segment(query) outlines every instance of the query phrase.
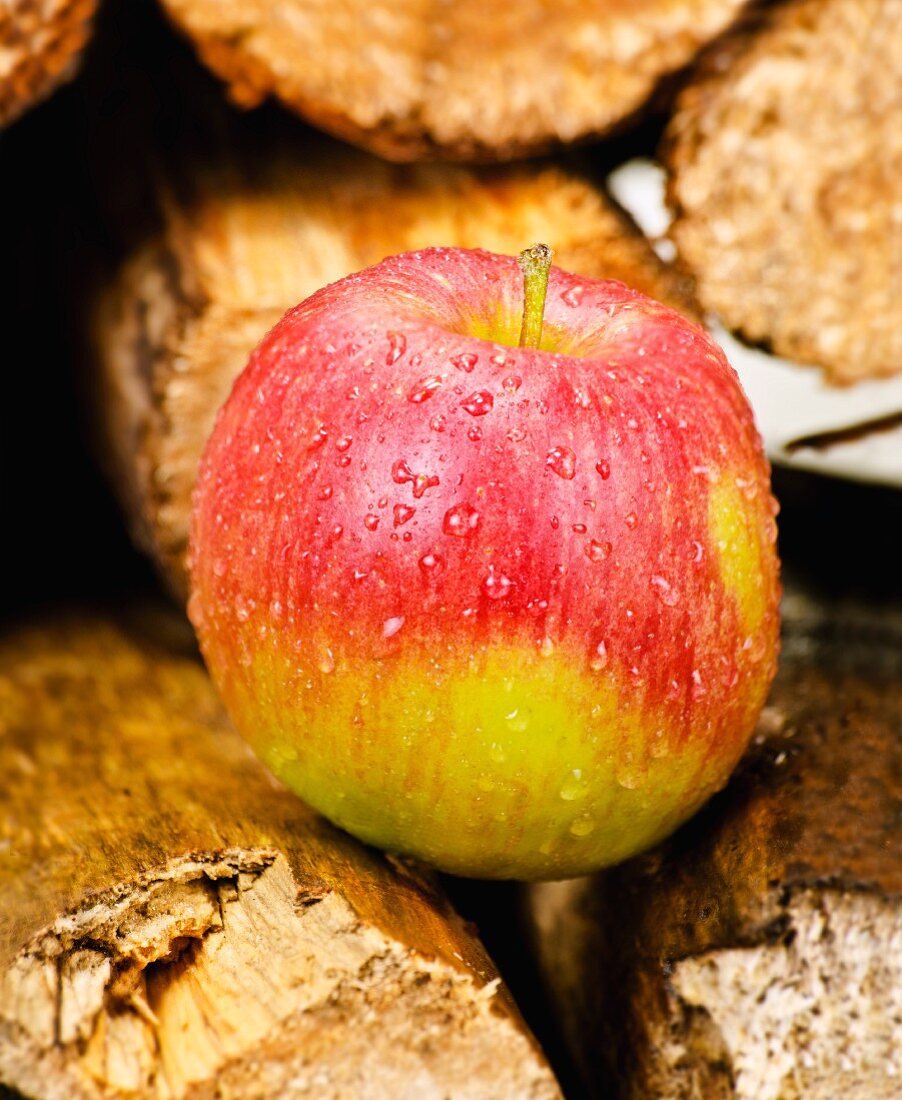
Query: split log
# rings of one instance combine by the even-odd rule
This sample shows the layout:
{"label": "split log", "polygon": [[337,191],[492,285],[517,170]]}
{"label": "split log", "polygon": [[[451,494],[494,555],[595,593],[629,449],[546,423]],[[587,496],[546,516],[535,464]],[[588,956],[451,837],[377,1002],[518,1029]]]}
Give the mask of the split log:
{"label": "split log", "polygon": [[902,832],[899,819],[902,712],[902,620],[855,611],[826,614],[802,597],[785,599],[783,660],[753,745],[728,787],[701,814],[657,851],[596,877],[530,888],[528,911],[539,957],[574,1052],[598,1095],[614,1098],[784,1100],[793,1096],[812,1100],[888,1100],[899,1095],[902,1072]]}
{"label": "split log", "polygon": [[319,818],[270,778],[227,724],[217,697],[192,650],[193,640],[181,618],[142,614],[125,625],[84,617],[26,629],[0,641],[0,969],[0,1082],[40,1100],[230,1100],[423,1096],[558,1098],[553,1077],[478,941],[425,875],[365,848]]}
{"label": "split log", "polygon": [[160,0],[170,20],[190,38],[204,63],[227,83],[232,100],[247,108],[271,95],[318,126],[394,160],[406,161],[428,156],[501,160],[607,132],[637,113],[655,95],[662,80],[690,62],[701,47],[731,24],[747,0],[646,0],[625,5],[621,0],[569,0],[551,5],[544,0],[402,0],[345,0],[341,4],[303,0]]}
{"label": "split log", "polygon": [[202,449],[219,408],[254,346],[288,308],[324,285],[394,253],[431,245],[478,247],[513,254],[539,239],[552,244],[560,267],[584,274],[620,279],[692,315],[695,308],[683,282],[659,262],[633,225],[583,176],[555,165],[475,170],[448,166],[393,167],[312,132],[277,130],[266,139],[256,132],[251,148],[229,122],[228,140],[206,158],[193,151],[166,163],[158,196],[162,220],[159,230],[131,252],[102,301],[95,328],[103,384],[100,410],[112,474],[139,543],[152,554],[180,598],[186,594],[185,557],[191,494]]}
{"label": "split log", "polygon": [[795,362],[820,364],[830,380],[841,384],[902,371],[902,61],[902,19],[898,0],[794,0],[762,7],[757,18],[717,43],[679,97],[666,135],[664,155],[670,169],[669,198],[676,214],[671,231],[681,261],[696,280],[700,302],[745,338]]}
{"label": "split log", "polygon": [[6,0],[0,8],[0,127],[10,123],[28,108],[48,96],[56,87],[74,74],[82,50],[89,36],[97,0]]}

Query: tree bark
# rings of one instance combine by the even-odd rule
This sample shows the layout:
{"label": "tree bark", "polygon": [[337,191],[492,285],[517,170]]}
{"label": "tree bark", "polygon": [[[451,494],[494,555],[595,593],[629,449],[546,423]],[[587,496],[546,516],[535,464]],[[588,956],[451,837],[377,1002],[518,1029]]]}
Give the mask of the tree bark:
{"label": "tree bark", "polygon": [[274,6],[265,0],[161,0],[167,15],[191,40],[204,63],[227,83],[232,100],[244,106],[254,106],[270,95],[319,126],[393,160],[407,161],[426,156],[502,160],[609,132],[648,105],[664,79],[689,63],[704,44],[728,27],[746,5],[746,0],[644,0],[638,5],[615,0],[571,0],[551,5],[544,0],[453,0],[346,0],[342,4],[292,0]]}
{"label": "tree bark", "polygon": [[[186,582],[184,567],[191,494],[200,457],[216,413],[255,345],[288,308],[330,282],[392,254],[431,245],[478,247],[514,254],[540,239],[553,246],[560,267],[589,275],[618,278],[694,316],[694,305],[685,284],[660,262],[623,213],[576,171],[549,164],[480,171],[448,166],[393,167],[312,132],[259,119],[253,131],[207,105],[186,134],[166,142],[174,152],[161,162],[162,151],[150,153],[158,185],[142,205],[160,212],[156,228],[130,248],[102,297],[94,330],[102,383],[99,405],[102,433],[108,441],[107,461],[139,543],[152,554],[175,592],[184,599]],[[199,152],[197,132],[214,147]]]}
{"label": "tree bark", "polygon": [[530,888],[526,904],[538,955],[575,1055],[598,1095],[663,1100],[710,1098],[891,1100],[902,1081],[902,908],[900,740],[902,725],[902,620],[849,607],[828,610],[795,593],[785,599],[782,665],[753,743],[731,784],[669,842],[642,858],[592,878]]}
{"label": "tree bark", "polygon": [[41,1100],[255,1098],[558,1097],[555,1081],[480,944],[424,873],[365,848],[319,818],[266,774],[230,727],[195,654],[189,630],[175,615],[145,612],[117,622],[79,617],[24,629],[0,642],[0,974],[0,1082]]}
{"label": "tree bark", "polygon": [[7,125],[28,108],[46,97],[60,84],[72,76],[77,66],[80,54],[89,36],[97,0],[11,0],[0,7],[0,127]]}

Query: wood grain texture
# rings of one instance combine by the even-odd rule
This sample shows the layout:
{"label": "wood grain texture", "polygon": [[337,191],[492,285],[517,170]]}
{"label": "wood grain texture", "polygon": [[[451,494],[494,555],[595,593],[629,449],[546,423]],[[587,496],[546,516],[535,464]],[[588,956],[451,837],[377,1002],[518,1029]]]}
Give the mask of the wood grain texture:
{"label": "wood grain texture", "polygon": [[792,592],[785,600],[783,661],[753,744],[729,786],[696,818],[658,850],[601,876],[532,888],[527,901],[542,965],[583,1070],[601,1096],[687,1100],[697,1097],[891,1100],[902,1073],[902,971],[902,833],[898,811],[902,794],[902,621],[849,607],[827,610]]}
{"label": "wood grain texture", "polygon": [[685,269],[695,277],[700,301],[734,331],[790,360],[821,365],[830,381],[841,384],[902,371],[902,20],[897,0],[793,0],[763,7],[757,17],[716,43],[680,94],[666,133],[664,155],[669,167],[669,199],[676,215],[670,231]]}
{"label": "wood grain texture", "polygon": [[0,7],[0,127],[9,124],[28,108],[46,97],[61,83],[73,75],[81,52],[89,36],[97,0],[4,0]]}
{"label": "wood grain texture", "polygon": [[227,83],[232,100],[248,107],[271,95],[318,126],[400,162],[434,155],[464,159],[505,159],[609,131],[637,112],[655,95],[661,80],[688,63],[704,43],[725,29],[745,6],[745,0],[499,0],[391,0],[287,0],[279,5],[257,0],[161,0],[168,17],[192,40],[201,59]]}
{"label": "wood grain texture", "polygon": [[196,655],[186,625],[173,615],[143,613],[118,622],[79,616],[22,630],[0,641],[0,963],[0,1081],[36,1098],[216,1098],[458,1096],[558,1097],[556,1083],[480,944],[429,879],[415,869],[391,862],[331,827],[271,779],[230,728]]}
{"label": "wood grain texture", "polygon": [[95,328],[102,387],[99,401],[110,466],[138,540],[161,566],[172,588],[183,598],[186,586],[184,567],[191,494],[202,449],[219,408],[252,349],[286,309],[328,283],[398,252],[436,244],[481,247],[513,255],[537,239],[552,244],[560,267],[592,276],[618,278],[692,315],[695,307],[683,281],[660,263],[639,233],[600,191],[576,171],[552,164],[476,170],[449,166],[392,166],[310,131],[279,127],[251,139],[229,119],[216,114],[220,143],[205,154],[175,142],[175,154],[157,166],[159,185],[150,201],[160,212],[159,228],[132,248],[102,297]]}

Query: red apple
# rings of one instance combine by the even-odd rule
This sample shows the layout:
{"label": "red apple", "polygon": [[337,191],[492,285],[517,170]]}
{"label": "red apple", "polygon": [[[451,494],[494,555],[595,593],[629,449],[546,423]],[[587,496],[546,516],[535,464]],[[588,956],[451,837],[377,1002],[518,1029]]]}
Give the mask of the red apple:
{"label": "red apple", "polygon": [[551,271],[540,349],[518,346],[524,285],[516,259],[475,251],[438,248],[398,256],[325,288],[288,313],[258,347],[222,411],[202,462],[193,516],[191,613],[208,664],[236,724],[274,772],[309,803],[363,840],[472,876],[563,877],[629,857],[667,834],[724,784],[749,738],[774,672],[778,642],[778,567],[769,470],[747,401],[721,351],[701,329],[667,308],[620,284]]}

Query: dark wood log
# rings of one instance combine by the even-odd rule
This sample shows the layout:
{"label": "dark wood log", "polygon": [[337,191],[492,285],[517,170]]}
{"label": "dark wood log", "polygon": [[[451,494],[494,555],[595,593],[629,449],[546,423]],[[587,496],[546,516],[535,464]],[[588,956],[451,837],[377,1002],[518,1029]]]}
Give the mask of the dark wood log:
{"label": "dark wood log", "polygon": [[420,1096],[553,1098],[560,1095],[553,1077],[480,944],[427,875],[363,847],[316,816],[270,777],[228,725],[181,618],[145,612],[124,622],[78,617],[23,629],[0,642],[0,1083],[40,1100],[338,1098]]}
{"label": "dark wood log", "polygon": [[846,607],[827,609],[792,593],[786,598],[783,661],[753,745],[728,787],[668,843],[647,855],[597,877],[530,888],[528,910],[538,955],[572,1046],[597,1096],[665,1100],[711,1098],[891,1100],[902,1089],[902,827],[902,618]]}

